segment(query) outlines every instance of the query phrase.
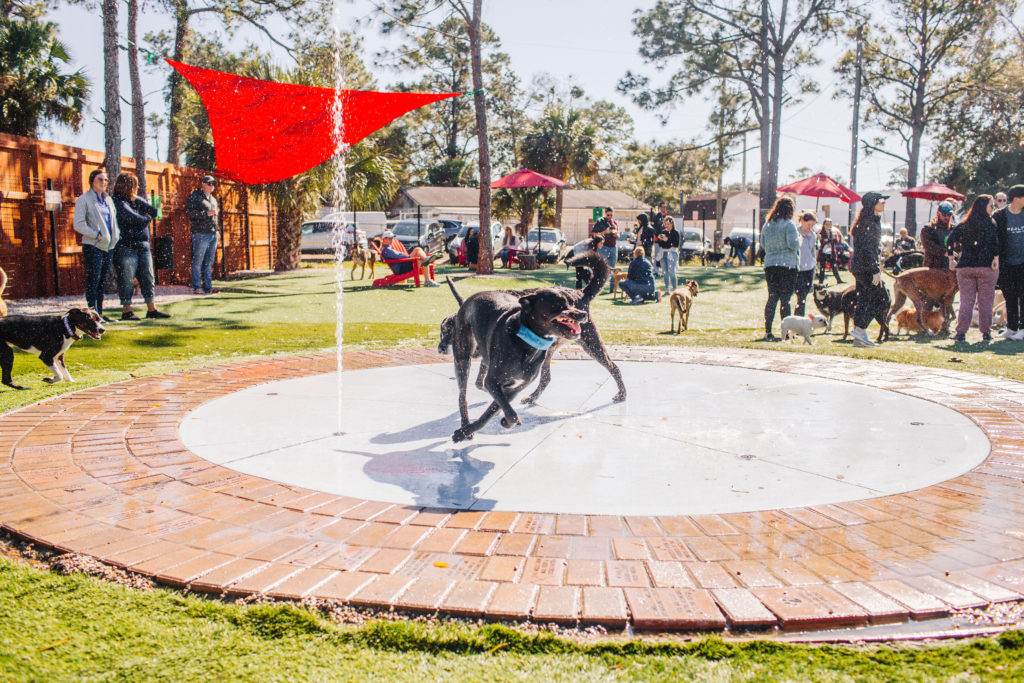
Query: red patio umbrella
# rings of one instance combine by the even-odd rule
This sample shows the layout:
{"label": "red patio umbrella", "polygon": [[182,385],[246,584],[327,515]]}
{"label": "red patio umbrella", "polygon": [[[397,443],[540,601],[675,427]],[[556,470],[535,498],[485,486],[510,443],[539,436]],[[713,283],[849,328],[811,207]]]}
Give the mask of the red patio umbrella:
{"label": "red patio umbrella", "polygon": [[553,177],[528,169],[521,169],[490,183],[492,188],[518,188],[548,186],[557,187],[569,186],[569,183]]}
{"label": "red patio umbrella", "polygon": [[952,199],[958,201],[963,201],[966,196],[946,186],[939,183],[929,183],[924,185],[908,189],[901,192],[903,196],[911,198],[918,198],[933,201],[939,201],[947,199]]}
{"label": "red patio umbrella", "polygon": [[817,174],[808,178],[777,188],[776,193],[790,193],[805,196],[837,198],[844,202],[849,203],[858,201],[862,198],[852,190],[839,183],[825,174]]}

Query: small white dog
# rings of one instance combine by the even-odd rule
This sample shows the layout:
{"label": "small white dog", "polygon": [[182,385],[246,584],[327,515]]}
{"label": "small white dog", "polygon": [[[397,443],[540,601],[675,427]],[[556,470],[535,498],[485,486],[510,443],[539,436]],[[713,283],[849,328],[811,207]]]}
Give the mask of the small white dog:
{"label": "small white dog", "polygon": [[790,315],[782,320],[781,327],[782,339],[785,341],[792,337],[799,335],[803,336],[807,344],[812,344],[811,335],[813,328],[825,328],[827,332],[831,329],[828,320],[822,316],[815,314],[809,314],[805,316]]}

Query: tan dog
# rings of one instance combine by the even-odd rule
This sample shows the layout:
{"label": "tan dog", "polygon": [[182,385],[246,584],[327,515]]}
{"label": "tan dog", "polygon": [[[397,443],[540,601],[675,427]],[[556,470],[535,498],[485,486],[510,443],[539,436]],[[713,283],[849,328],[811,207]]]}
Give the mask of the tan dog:
{"label": "tan dog", "polygon": [[[917,312],[915,308],[908,308],[898,311],[895,317],[897,324],[896,336],[900,335],[903,330],[907,330],[908,334],[918,332],[924,331],[919,322]],[[944,317],[942,311],[936,310],[932,311],[925,311],[922,316],[929,329],[930,334],[934,335],[942,326],[944,322]]]}
{"label": "tan dog", "polygon": [[619,285],[620,281],[627,279],[628,274],[620,268],[614,268],[612,279],[612,288],[613,300],[620,298],[624,298],[624,293]]}
{"label": "tan dog", "polygon": [[7,304],[3,301],[2,297],[7,285],[8,279],[5,271],[0,267],[0,317],[6,316],[8,312]]}
{"label": "tan dog", "polygon": [[[698,295],[699,285],[695,280],[687,280],[684,286],[678,288],[671,293],[669,300],[671,315],[671,331],[677,334],[688,329],[688,319],[694,296]],[[678,310],[679,316],[679,323],[677,328],[675,317]]]}
{"label": "tan dog", "polygon": [[375,267],[377,260],[377,253],[371,249],[364,248],[356,244],[351,253],[352,268],[350,274],[350,280],[354,279],[354,272],[357,266],[362,266],[361,276],[361,280],[365,278],[365,272],[368,264],[371,272],[371,279],[374,279]]}
{"label": "tan dog", "polygon": [[920,313],[930,310],[937,305],[943,313],[942,331],[949,333],[949,321],[953,318],[952,302],[958,290],[957,280],[954,272],[945,270],[928,268],[916,268],[905,271],[894,277],[893,290],[893,303],[889,310],[889,316],[895,315],[909,299],[918,313],[918,322],[921,329],[925,329],[930,337],[937,334],[927,327]]}

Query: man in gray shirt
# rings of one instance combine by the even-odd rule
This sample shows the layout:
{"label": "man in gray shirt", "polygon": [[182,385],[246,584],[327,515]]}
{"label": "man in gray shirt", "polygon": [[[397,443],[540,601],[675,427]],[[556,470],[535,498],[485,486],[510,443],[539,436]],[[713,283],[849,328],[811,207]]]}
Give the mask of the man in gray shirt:
{"label": "man in gray shirt", "polygon": [[220,291],[212,287],[212,268],[216,257],[217,241],[217,221],[219,210],[217,200],[212,194],[215,188],[215,177],[206,174],[201,181],[201,187],[193,191],[188,198],[185,209],[191,224],[192,252],[191,285],[195,294],[210,294]]}
{"label": "man in gray shirt", "polygon": [[1007,325],[1001,336],[1005,339],[1024,341],[1024,185],[1014,185],[1006,193],[1009,204],[995,211],[992,216],[997,228],[1000,248],[999,265],[999,285],[1005,298]]}

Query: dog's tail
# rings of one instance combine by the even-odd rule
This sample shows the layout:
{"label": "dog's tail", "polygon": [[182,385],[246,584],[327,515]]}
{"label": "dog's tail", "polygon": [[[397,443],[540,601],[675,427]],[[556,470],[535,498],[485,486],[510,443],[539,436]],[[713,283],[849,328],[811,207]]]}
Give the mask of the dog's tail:
{"label": "dog's tail", "polygon": [[8,282],[8,278],[3,268],[0,268],[0,296],[1,298],[6,288]]}
{"label": "dog's tail", "polygon": [[441,324],[441,334],[439,343],[437,349],[439,354],[444,355],[449,352],[454,337],[455,319],[457,314],[454,314],[444,319]]}
{"label": "dog's tail", "polygon": [[464,302],[464,298],[460,294],[455,287],[454,282],[450,276],[446,276],[446,280],[456,300],[460,307],[461,307]]}
{"label": "dog's tail", "polygon": [[610,276],[611,268],[605,258],[595,251],[591,250],[566,260],[566,266],[587,266],[593,273],[591,280],[583,290],[583,296],[580,304],[586,306],[597,297],[604,288]]}

